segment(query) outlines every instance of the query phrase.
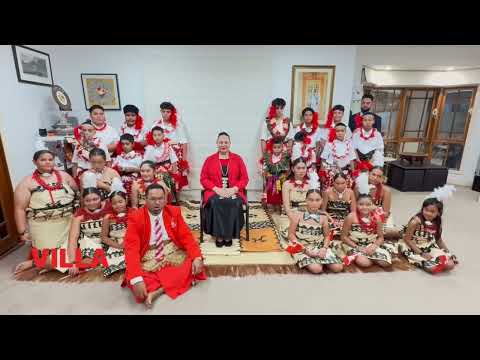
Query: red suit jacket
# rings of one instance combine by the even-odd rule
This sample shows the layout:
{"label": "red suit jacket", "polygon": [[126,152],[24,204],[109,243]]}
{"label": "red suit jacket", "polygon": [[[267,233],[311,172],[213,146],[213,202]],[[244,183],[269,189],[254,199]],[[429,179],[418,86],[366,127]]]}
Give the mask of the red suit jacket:
{"label": "red suit jacket", "polygon": [[[126,269],[124,281],[130,283],[130,280],[138,276],[142,276],[143,270],[141,264],[141,260],[149,248],[149,244],[151,232],[150,216],[146,207],[135,210],[130,214],[128,219],[127,230],[124,241],[124,249],[126,265]],[[202,257],[201,251],[198,244],[184,220],[179,207],[170,205],[166,205],[163,210],[163,218],[165,229],[171,240],[177,247],[186,251],[187,257],[191,261],[198,257]]]}
{"label": "red suit jacket", "polygon": [[[220,161],[218,152],[206,158],[201,171],[200,182],[205,191],[204,196],[204,204],[206,204],[210,197],[216,193],[213,190],[214,187],[222,187],[222,177]],[[232,187],[237,186],[239,190],[238,194],[242,199],[245,204],[246,202],[245,189],[249,181],[247,170],[242,158],[239,155],[229,152],[229,170],[228,174],[229,186]]]}

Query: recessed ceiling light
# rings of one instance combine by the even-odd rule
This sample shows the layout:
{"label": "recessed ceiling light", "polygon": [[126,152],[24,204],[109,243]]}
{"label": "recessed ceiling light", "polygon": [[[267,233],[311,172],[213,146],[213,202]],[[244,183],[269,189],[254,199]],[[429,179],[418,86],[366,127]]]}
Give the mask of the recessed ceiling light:
{"label": "recessed ceiling light", "polygon": [[392,66],[386,66],[385,69],[388,70],[392,70]]}
{"label": "recessed ceiling light", "polygon": [[448,71],[451,71],[455,69],[453,66],[450,66],[449,68],[448,66],[446,70]]}

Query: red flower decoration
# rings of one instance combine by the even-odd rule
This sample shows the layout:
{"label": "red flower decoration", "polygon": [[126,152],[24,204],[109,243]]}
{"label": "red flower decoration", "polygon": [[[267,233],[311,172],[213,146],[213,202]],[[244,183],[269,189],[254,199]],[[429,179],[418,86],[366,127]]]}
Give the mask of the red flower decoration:
{"label": "red flower decoration", "polygon": [[136,130],[140,130],[142,129],[144,125],[144,121],[141,115],[139,114],[137,114],[135,122],[135,128]]}
{"label": "red flower decoration", "polygon": [[303,251],[303,246],[299,243],[294,243],[294,245],[290,244],[286,249],[286,251],[290,253],[292,255],[300,252]]}
{"label": "red flower decoration", "polygon": [[355,124],[355,128],[359,128],[362,127],[363,115],[362,117],[361,113],[357,113],[354,117]]}
{"label": "red flower decoration", "polygon": [[75,139],[79,142],[81,141],[81,137],[80,130],[81,126],[76,126],[74,129],[74,135]]}
{"label": "red flower decoration", "polygon": [[327,119],[325,126],[327,128],[332,128],[333,122],[333,110],[331,110],[328,112]]}
{"label": "red flower decoration", "polygon": [[269,108],[268,118],[271,119],[275,117],[276,115],[276,107],[272,105]]}

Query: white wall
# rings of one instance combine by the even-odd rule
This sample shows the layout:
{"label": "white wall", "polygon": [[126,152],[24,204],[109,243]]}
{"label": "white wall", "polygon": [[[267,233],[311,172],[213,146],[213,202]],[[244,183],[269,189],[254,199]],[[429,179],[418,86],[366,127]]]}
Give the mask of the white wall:
{"label": "white wall", "polygon": [[[51,111],[55,109],[56,105],[52,99],[50,87],[36,85],[18,82],[16,72],[12,49],[10,45],[0,45],[0,77],[1,81],[0,92],[0,130],[13,186],[17,184],[23,176],[30,174],[33,170],[32,157],[35,149],[34,142],[38,133],[38,129],[48,122],[48,117]],[[30,47],[50,54],[54,79],[56,75],[55,68],[62,62],[56,56],[54,46],[44,46],[38,45]]]}
{"label": "white wall", "polygon": [[286,115],[290,112],[291,77],[292,65],[337,65],[333,102],[345,104],[348,113],[351,96],[355,47],[345,47],[299,46],[295,47],[253,46],[183,46],[179,47],[161,47],[151,50],[150,55],[144,54],[145,113],[149,120],[160,118],[158,104],[165,98],[177,104],[189,132],[193,157],[190,158],[192,169],[192,187],[199,188],[199,172],[204,159],[215,150],[215,139],[218,132],[224,130],[232,135],[232,151],[237,152],[245,158],[251,179],[249,188],[260,189],[262,182],[258,169],[260,125],[264,118],[269,102],[276,97],[282,97],[287,100]]}
{"label": "white wall", "polygon": [[[216,134],[223,129],[232,134],[232,150],[242,155],[246,161],[251,179],[249,189],[261,189],[261,179],[257,172],[257,165],[260,124],[263,120],[269,103],[274,97],[284,97],[287,101],[286,115],[290,113],[291,77],[292,65],[336,65],[333,104],[344,104],[348,113],[351,97],[356,50],[356,46],[86,46],[55,46],[55,60],[52,55],[52,71],[56,82],[64,88],[71,98],[74,115],[82,120],[88,116],[84,103],[80,73],[118,73],[120,95],[122,106],[128,103],[136,104],[144,114],[147,124],[151,124],[160,117],[159,103],[169,99],[177,106],[189,133],[192,145],[192,188],[199,188],[199,169],[207,155],[214,152]],[[118,129],[123,120],[123,113],[119,111],[108,111],[107,120]],[[26,169],[15,166],[11,173],[23,175]],[[9,138],[19,139],[18,135],[8,134]]]}

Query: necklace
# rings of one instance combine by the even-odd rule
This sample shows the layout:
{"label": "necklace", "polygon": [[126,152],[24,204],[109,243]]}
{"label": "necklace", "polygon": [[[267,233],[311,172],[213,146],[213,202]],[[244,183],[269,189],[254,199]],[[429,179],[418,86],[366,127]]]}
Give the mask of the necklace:
{"label": "necklace", "polygon": [[360,135],[361,139],[366,140],[372,139],[375,135],[375,128],[373,128],[371,129],[371,133],[367,138],[364,134],[364,130],[363,128],[364,127],[360,128]]}
{"label": "necklace", "polygon": [[[63,185],[61,175],[59,171],[57,170],[53,170],[53,174],[54,174],[56,178],[54,187],[52,184],[47,184],[42,177],[46,177],[45,175],[41,173],[37,170],[36,169],[32,176],[33,179],[43,188],[48,191],[52,204],[54,203],[53,194],[52,196],[52,191],[57,190],[63,189]],[[49,175],[51,174],[46,173]]]}
{"label": "necklace", "polygon": [[292,179],[289,181],[293,184],[295,188],[303,188],[306,183],[307,185],[308,181],[306,177],[304,177],[303,180],[298,180]]}
{"label": "necklace", "polygon": [[100,127],[100,128],[95,125],[94,126],[97,132],[98,131],[102,131],[106,129],[107,125],[106,121],[102,127]]}
{"label": "necklace", "polygon": [[335,193],[336,193],[339,200],[343,200],[346,190],[345,188],[341,193],[339,192],[334,188],[333,189]]}

